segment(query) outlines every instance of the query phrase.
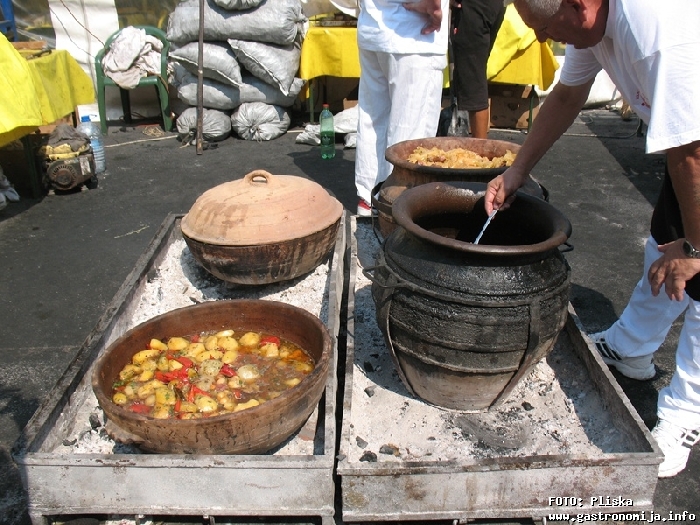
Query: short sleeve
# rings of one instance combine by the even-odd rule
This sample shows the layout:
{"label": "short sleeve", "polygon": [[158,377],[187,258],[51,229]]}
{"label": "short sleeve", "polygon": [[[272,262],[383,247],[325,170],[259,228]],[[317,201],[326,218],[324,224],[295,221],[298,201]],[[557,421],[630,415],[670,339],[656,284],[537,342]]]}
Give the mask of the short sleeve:
{"label": "short sleeve", "polygon": [[590,49],[577,49],[567,44],[564,63],[560,76],[560,82],[565,85],[571,86],[575,86],[583,84],[594,78],[602,67]]}

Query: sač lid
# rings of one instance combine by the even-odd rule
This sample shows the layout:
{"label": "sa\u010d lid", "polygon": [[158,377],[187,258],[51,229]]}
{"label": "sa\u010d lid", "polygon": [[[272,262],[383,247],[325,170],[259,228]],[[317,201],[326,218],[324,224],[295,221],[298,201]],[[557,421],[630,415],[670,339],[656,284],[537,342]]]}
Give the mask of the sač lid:
{"label": "sa\u010d lid", "polygon": [[341,217],[343,209],[342,204],[317,183],[302,177],[287,175],[273,175],[263,170],[256,170],[239,179],[224,183],[208,190],[199,197],[181,222],[183,235],[201,242],[216,245],[239,245],[243,246],[274,243],[308,236],[330,226]]}

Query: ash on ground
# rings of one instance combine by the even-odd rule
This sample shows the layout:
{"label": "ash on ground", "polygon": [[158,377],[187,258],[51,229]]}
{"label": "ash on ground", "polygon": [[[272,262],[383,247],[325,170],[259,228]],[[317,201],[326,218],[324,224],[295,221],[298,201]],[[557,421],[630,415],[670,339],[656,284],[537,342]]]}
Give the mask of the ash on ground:
{"label": "ash on ground", "polygon": [[567,333],[563,331],[550,355],[538,363],[529,375],[522,379],[503,403],[489,411],[470,413],[441,408],[427,403],[409,393],[399,378],[375,317],[375,307],[371,294],[371,282],[362,272],[363,268],[374,266],[381,245],[371,225],[358,222],[355,234],[357,250],[354,314],[355,323],[351,413],[343,415],[350,439],[346,457],[350,463],[361,461],[380,462],[420,461],[443,462],[471,459],[562,455],[584,457],[606,453],[630,451],[622,434],[615,426],[599,394],[589,380],[586,368],[571,349]]}
{"label": "ash on ground", "polygon": [[[258,286],[233,285],[218,279],[210,274],[197,263],[183,239],[179,238],[173,241],[141,290],[135,310],[127,322],[127,328],[132,328],[156,316],[175,309],[209,301],[232,299],[247,299],[280,301],[306,310],[320,318],[324,324],[328,324],[328,302],[330,270],[330,261],[326,260],[311,272],[294,280]],[[60,452],[80,454],[142,454],[138,446],[118,443],[109,436],[105,428],[105,417],[91,388],[80,408],[70,435],[63,440]],[[268,454],[291,455],[314,455],[314,436],[317,430],[303,427],[286,441]],[[316,422],[317,410],[308,419],[312,423]],[[318,418],[318,424],[323,425],[322,418]]]}

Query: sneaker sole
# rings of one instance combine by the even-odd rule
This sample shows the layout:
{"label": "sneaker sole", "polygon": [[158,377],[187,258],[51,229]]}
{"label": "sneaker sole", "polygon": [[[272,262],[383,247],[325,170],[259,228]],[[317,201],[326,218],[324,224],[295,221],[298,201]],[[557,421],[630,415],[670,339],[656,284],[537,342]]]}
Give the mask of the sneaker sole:
{"label": "sneaker sole", "polygon": [[652,364],[646,369],[642,370],[630,367],[618,361],[601,356],[603,360],[607,365],[615,368],[620,373],[626,377],[637,380],[648,380],[653,378],[656,374],[655,366]]}

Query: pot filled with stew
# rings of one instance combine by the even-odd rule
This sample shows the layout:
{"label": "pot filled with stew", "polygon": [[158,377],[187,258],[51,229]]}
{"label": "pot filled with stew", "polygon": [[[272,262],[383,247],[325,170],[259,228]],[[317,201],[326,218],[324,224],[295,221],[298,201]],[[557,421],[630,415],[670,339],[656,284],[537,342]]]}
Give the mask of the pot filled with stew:
{"label": "pot filled with stew", "polygon": [[518,383],[552,348],[567,316],[570,269],[559,248],[566,243],[571,231],[571,224],[559,211],[541,199],[519,192],[509,209],[497,212],[479,240],[475,243],[487,219],[483,203],[486,184],[453,182],[449,183],[430,183],[405,190],[394,204],[393,211],[398,226],[384,242],[376,267],[370,273],[378,323],[402,381],[413,394],[435,405],[458,410],[484,410],[501,403]]}
{"label": "pot filled with stew", "polygon": [[343,210],[342,204],[317,183],[306,178],[289,175],[274,175],[262,170],[256,170],[237,180],[227,182],[208,190],[199,197],[181,221],[182,234],[195,260],[214,276],[225,281],[237,284],[257,285],[290,280],[314,270],[329,254],[334,246]]}
{"label": "pot filled with stew", "polygon": [[260,454],[279,446],[300,428],[318,405],[325,387],[332,355],[331,337],[323,323],[308,311],[281,302],[260,300],[228,300],[207,302],[175,310],[153,318],[131,329],[109,346],[96,362],[92,377],[93,390],[107,418],[106,429],[115,441],[137,445],[148,452],[180,454]]}
{"label": "pot filled with stew", "polygon": [[[392,213],[392,204],[404,190],[430,182],[464,181],[469,182],[488,182],[496,176],[504,172],[512,163],[521,147],[517,144],[507,141],[466,137],[434,137],[402,141],[386,149],[385,158],[394,166],[389,176],[373,193],[372,205],[377,209],[377,228],[384,237],[388,236],[396,226]],[[542,198],[547,199],[546,190],[530,176],[521,191]]]}

